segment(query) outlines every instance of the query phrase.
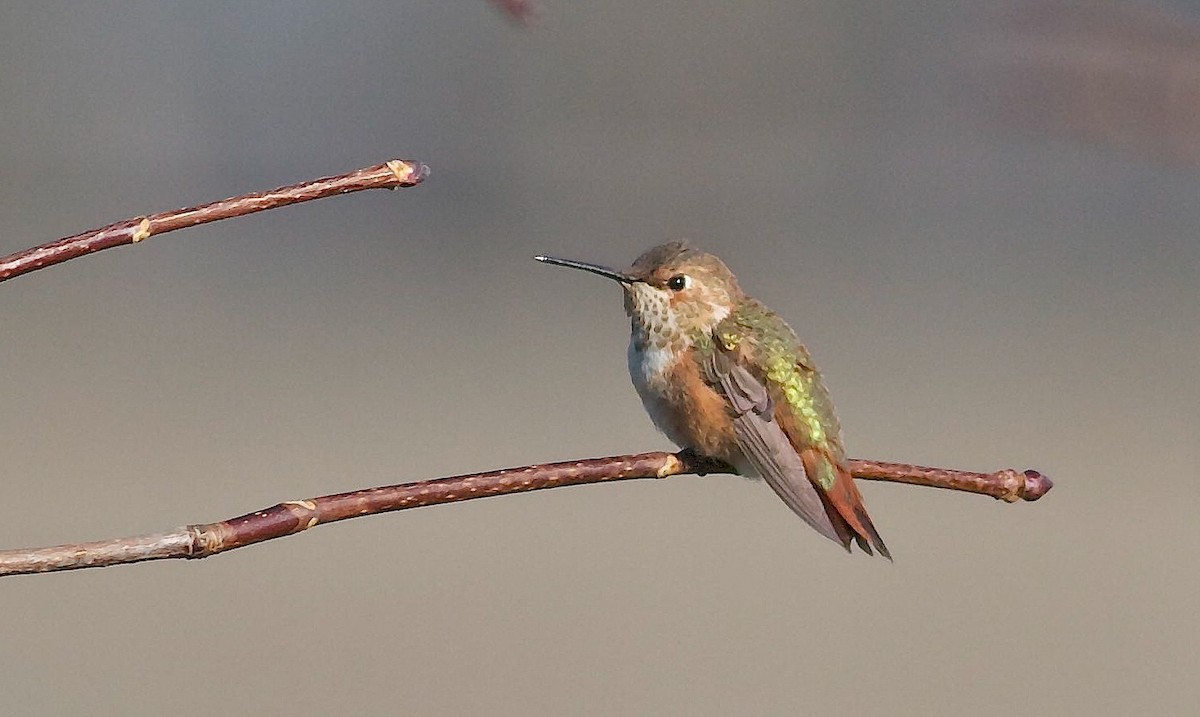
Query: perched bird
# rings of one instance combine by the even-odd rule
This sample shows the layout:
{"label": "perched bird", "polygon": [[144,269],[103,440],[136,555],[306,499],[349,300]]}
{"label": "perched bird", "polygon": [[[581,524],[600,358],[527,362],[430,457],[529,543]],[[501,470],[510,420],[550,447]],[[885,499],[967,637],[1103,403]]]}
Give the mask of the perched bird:
{"label": "perched bird", "polygon": [[854,541],[866,552],[892,557],[871,520],[849,470],[833,405],[809,353],[783,319],[741,290],[735,276],[719,258],[677,241],[646,250],[625,273],[590,263],[542,256],[537,261],[588,271],[617,281],[623,287],[625,308],[632,325],[627,361],[632,381],[654,424],[678,446],[728,463],[742,475],[764,478],[782,500],[814,529],[848,549]]}

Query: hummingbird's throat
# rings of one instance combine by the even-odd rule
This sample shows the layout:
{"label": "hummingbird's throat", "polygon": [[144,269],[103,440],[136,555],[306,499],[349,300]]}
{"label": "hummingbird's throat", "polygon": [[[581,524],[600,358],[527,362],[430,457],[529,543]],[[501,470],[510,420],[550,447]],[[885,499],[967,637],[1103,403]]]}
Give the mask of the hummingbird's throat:
{"label": "hummingbird's throat", "polygon": [[631,319],[631,341],[638,350],[665,350],[673,352],[682,351],[710,336],[717,324],[729,315],[730,309],[723,304],[697,297],[690,300],[680,300],[670,292],[645,284],[634,284],[627,289],[625,300],[625,308]]}
{"label": "hummingbird's throat", "polygon": [[627,312],[631,319],[631,340],[641,350],[683,350],[687,346],[686,333],[679,321],[679,315],[671,307],[669,297],[662,291],[645,284],[634,284],[627,291],[625,303]]}

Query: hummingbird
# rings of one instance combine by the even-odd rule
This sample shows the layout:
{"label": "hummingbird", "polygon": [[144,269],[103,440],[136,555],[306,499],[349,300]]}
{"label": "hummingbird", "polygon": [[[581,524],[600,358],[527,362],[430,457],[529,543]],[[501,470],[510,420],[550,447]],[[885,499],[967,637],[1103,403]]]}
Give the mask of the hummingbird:
{"label": "hummingbird", "polygon": [[733,273],[720,258],[678,241],[649,248],[625,272],[590,263],[547,256],[534,257],[539,262],[582,270],[619,282],[632,329],[627,355],[630,377],[654,425],[679,447],[724,462],[744,476],[763,478],[785,504],[815,530],[850,551],[853,542],[870,555],[875,550],[890,560],[891,555],[872,522],[850,472],[833,404],[810,354],[787,323],[764,304],[744,293]]}

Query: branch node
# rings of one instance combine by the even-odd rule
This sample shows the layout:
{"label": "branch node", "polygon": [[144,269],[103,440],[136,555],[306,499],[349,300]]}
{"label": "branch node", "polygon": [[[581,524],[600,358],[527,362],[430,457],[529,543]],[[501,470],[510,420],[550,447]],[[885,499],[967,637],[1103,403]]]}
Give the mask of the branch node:
{"label": "branch node", "polygon": [[186,555],[188,559],[205,557],[215,553],[220,541],[206,529],[211,526],[198,524],[185,526],[184,530],[189,534],[190,539]]}
{"label": "branch node", "polygon": [[312,500],[307,499],[303,500],[286,501],[281,504],[285,508],[297,518],[297,527],[296,532],[310,528],[318,524],[319,520],[318,505]]}
{"label": "branch node", "polygon": [[663,465],[656,471],[656,478],[664,478],[679,474],[684,468],[684,464],[677,455],[671,454],[663,461]]}
{"label": "branch node", "polygon": [[138,243],[152,235],[151,228],[151,223],[148,217],[142,216],[139,221],[137,229],[132,233],[131,238],[132,243]]}
{"label": "branch node", "polygon": [[996,473],[1003,490],[996,498],[1008,503],[1014,503],[1021,500],[1025,492],[1025,485],[1024,474],[1021,474],[1012,469],[1005,469]]}

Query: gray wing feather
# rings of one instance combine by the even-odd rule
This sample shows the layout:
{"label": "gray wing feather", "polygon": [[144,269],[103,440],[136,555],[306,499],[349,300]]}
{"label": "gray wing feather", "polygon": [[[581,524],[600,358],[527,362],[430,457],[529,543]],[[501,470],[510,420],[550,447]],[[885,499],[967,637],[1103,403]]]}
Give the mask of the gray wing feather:
{"label": "gray wing feather", "polygon": [[773,403],[766,387],[747,370],[725,356],[718,349],[713,352],[710,366],[722,392],[735,410],[734,429],[740,447],[749,462],[784,502],[807,523],[823,535],[840,544],[847,545],[832,523],[818,490],[808,478],[801,460],[784,431],[773,419]]}

